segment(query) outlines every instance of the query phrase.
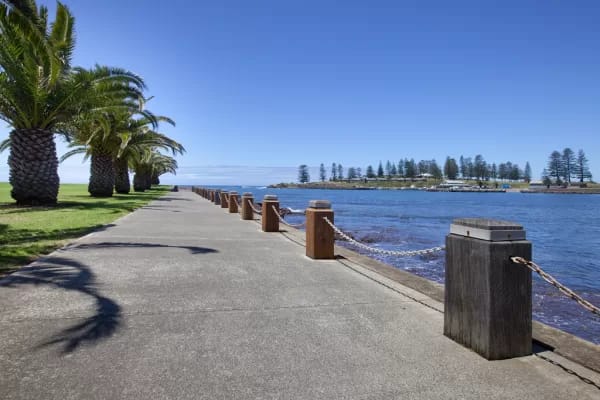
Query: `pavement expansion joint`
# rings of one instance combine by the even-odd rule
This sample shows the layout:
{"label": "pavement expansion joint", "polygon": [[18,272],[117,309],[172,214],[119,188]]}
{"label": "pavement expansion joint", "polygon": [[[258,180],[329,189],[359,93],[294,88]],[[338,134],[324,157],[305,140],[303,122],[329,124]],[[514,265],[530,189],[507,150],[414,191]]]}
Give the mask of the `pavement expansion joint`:
{"label": "pavement expansion joint", "polygon": [[[369,302],[329,303],[267,307],[234,307],[212,308],[201,309],[179,310],[141,311],[135,311],[129,312],[125,311],[118,313],[104,313],[100,317],[110,317],[116,315],[125,316],[146,316],[172,314],[191,314],[214,313],[247,312],[264,312],[286,310],[298,310],[328,308],[340,308],[358,306],[387,306],[400,307],[403,309],[402,305],[408,303],[405,301],[382,301],[380,302]],[[4,322],[16,323],[33,321],[74,320],[84,318],[89,318],[89,313],[83,314],[59,317],[39,317],[6,319]]]}

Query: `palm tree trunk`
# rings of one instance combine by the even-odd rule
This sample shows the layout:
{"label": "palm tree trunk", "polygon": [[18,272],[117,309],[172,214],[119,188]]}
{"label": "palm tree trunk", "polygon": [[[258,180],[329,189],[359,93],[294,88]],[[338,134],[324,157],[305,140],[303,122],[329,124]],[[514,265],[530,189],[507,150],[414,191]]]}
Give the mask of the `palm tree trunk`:
{"label": "palm tree trunk", "polygon": [[56,204],[59,186],[58,163],[53,133],[49,131],[40,129],[15,129],[10,134],[11,147],[8,159],[9,169],[9,181],[12,186],[11,197],[15,199],[18,205],[43,205]]}
{"label": "palm tree trunk", "polygon": [[134,190],[136,192],[144,192],[145,190],[145,183],[144,174],[142,170],[139,169],[135,171],[133,182]]}
{"label": "palm tree trunk", "polygon": [[127,160],[120,158],[116,160],[114,165],[115,169],[115,189],[117,193],[123,194],[127,194],[130,192],[131,188],[129,177]]}
{"label": "palm tree trunk", "polygon": [[90,173],[90,178],[88,187],[88,191],[92,197],[111,197],[113,194],[113,189],[115,182],[115,174],[112,155],[107,151],[101,147],[92,149]]}
{"label": "palm tree trunk", "polygon": [[151,172],[149,172],[147,171],[144,176],[144,179],[145,189],[150,190],[152,185],[152,183]]}

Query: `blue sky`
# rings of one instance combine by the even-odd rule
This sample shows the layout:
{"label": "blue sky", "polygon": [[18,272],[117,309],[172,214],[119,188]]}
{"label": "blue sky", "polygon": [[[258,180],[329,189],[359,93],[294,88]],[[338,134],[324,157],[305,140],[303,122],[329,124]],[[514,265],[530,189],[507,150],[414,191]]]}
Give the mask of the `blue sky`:
{"label": "blue sky", "polygon": [[[340,1],[156,1],[126,0],[83,1],[65,0],[76,17],[77,45],[74,64],[88,66],[98,63],[125,67],[144,76],[155,99],[148,104],[154,112],[173,117],[178,127],[163,130],[187,146],[187,155],[178,158],[180,167],[177,177],[165,177],[164,182],[200,184],[260,184],[296,180],[296,166],[338,163],[362,168],[388,159],[397,162],[400,158],[435,159],[441,164],[448,155],[453,157],[483,155],[488,162],[514,161],[523,167],[528,160],[537,179],[551,151],[569,147],[586,151],[594,177],[600,179],[600,54],[597,47],[600,42],[600,3],[596,1]],[[73,158],[60,167],[62,182],[87,182],[88,166]],[[7,180],[6,152],[0,156],[0,180]],[[8,135],[8,128],[0,127],[0,139]]]}

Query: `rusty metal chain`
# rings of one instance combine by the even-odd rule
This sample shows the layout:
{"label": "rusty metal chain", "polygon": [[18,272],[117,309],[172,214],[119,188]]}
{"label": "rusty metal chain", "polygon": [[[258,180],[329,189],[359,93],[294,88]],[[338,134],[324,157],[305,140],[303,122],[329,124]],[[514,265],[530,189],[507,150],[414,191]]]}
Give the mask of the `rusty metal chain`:
{"label": "rusty metal chain", "polygon": [[519,257],[511,257],[511,261],[516,264],[519,264],[527,267],[532,271],[537,273],[540,277],[550,284],[555,287],[561,292],[595,315],[600,315],[600,308],[599,308],[583,298],[559,282],[553,277],[547,273],[538,265],[532,261]]}
{"label": "rusty metal chain", "polygon": [[386,250],[373,247],[367,245],[357,241],[342,231],[330,221],[327,217],[323,217],[326,223],[338,234],[343,238],[352,244],[358,247],[368,251],[380,254],[394,256],[402,257],[406,257],[436,253],[445,249],[444,247],[434,247],[429,249],[406,251],[398,251]]}
{"label": "rusty metal chain", "polygon": [[297,224],[291,224],[286,221],[285,220],[280,214],[277,209],[273,204],[272,206],[271,206],[273,210],[278,217],[280,222],[284,224],[293,228],[299,229],[303,227],[304,227],[305,223]]}

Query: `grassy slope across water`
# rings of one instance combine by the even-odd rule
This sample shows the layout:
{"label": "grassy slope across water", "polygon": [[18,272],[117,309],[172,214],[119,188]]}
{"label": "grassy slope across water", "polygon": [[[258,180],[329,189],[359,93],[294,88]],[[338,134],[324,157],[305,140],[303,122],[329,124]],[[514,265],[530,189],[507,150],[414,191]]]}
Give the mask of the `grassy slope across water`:
{"label": "grassy slope across water", "polygon": [[7,183],[0,183],[0,276],[30,262],[39,256],[50,252],[61,247],[73,239],[80,237],[144,205],[168,191],[167,187],[163,186],[157,187],[144,193],[134,193],[127,195],[115,195],[111,198],[93,198],[89,196],[86,184],[61,184],[59,195],[59,204],[54,207],[16,207],[10,195],[11,186]]}

